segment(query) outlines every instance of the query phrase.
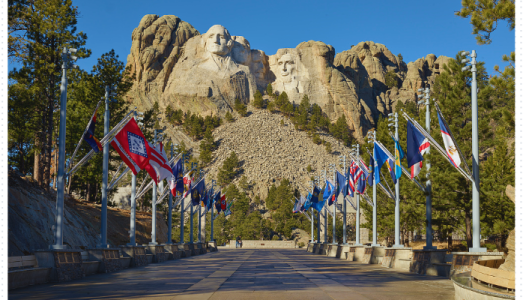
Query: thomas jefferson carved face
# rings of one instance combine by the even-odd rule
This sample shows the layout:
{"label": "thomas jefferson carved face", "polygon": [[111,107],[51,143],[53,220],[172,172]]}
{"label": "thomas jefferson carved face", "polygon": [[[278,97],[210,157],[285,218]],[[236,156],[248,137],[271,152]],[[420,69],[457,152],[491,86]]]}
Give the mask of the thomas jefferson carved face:
{"label": "thomas jefferson carved face", "polygon": [[284,54],[278,61],[278,66],[282,77],[282,81],[287,82],[293,81],[292,80],[292,75],[294,75],[295,69],[295,62],[293,58],[290,54]]}
{"label": "thomas jefferson carved face", "polygon": [[232,48],[233,42],[229,33],[223,26],[219,25],[214,25],[209,29],[204,38],[205,46],[206,51],[220,56],[224,56],[228,54]]}

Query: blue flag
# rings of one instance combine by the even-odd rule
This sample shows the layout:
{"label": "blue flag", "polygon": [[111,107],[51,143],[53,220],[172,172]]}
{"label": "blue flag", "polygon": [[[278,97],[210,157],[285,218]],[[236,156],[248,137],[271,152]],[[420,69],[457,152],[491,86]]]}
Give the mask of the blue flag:
{"label": "blue flag", "polygon": [[346,196],[347,192],[346,179],[341,173],[337,171],[336,174],[337,187],[336,190],[336,197],[338,197],[339,193],[342,193],[343,196]]}
{"label": "blue flag", "polygon": [[191,198],[192,204],[193,206],[197,206],[201,200],[202,198],[202,194],[204,197],[205,184],[204,179],[203,179],[199,181],[197,185],[192,188],[191,193]]}
{"label": "blue flag", "polygon": [[355,196],[354,195],[354,192],[352,188],[351,187],[351,181],[353,185],[354,180],[352,175],[351,174],[350,169],[351,169],[350,167],[345,176],[345,178],[348,178],[348,184],[346,184],[346,191],[348,192],[345,194],[351,197]]}
{"label": "blue flag", "polygon": [[[173,165],[172,170],[172,172],[175,180],[174,189],[179,192],[182,193],[184,192],[183,177],[183,173],[182,160],[180,159]],[[173,190],[172,186],[170,190]]]}
{"label": "blue flag", "polygon": [[360,194],[364,194],[366,189],[366,181],[368,177],[362,176],[361,176],[358,182],[357,188],[357,192]]}
{"label": "blue flag", "polygon": [[311,207],[318,211],[318,212],[321,211],[326,201],[318,201],[320,202],[312,203]]}
{"label": "blue flag", "polygon": [[312,203],[311,200],[312,194],[309,192],[306,198],[306,200],[303,206],[302,207],[302,211],[306,211],[310,208]]}
{"label": "blue flag", "polygon": [[402,173],[401,162],[399,161],[405,157],[403,156],[405,156],[400,144],[394,137],[393,139],[395,143],[395,174],[397,179],[399,179],[401,177]]}
{"label": "blue flag", "polygon": [[319,199],[318,196],[319,198],[320,191],[318,187],[316,186],[314,186],[313,192],[311,198],[311,202],[314,203],[318,203]]}
{"label": "blue flag", "polygon": [[88,128],[83,137],[83,138],[91,147],[95,153],[98,153],[103,150],[103,148],[101,144],[97,138],[94,135],[95,128],[97,116],[97,112],[95,112],[95,113]]}
{"label": "blue flag", "polygon": [[220,202],[221,195],[221,191],[220,191],[215,195],[214,199],[215,207],[217,211],[218,215],[221,211],[221,200]]}
{"label": "blue flag", "polygon": [[411,179],[418,175],[421,170],[422,166],[423,154],[429,150],[430,146],[428,139],[424,137],[422,133],[409,121],[407,125],[407,157],[408,167],[411,168]]}
{"label": "blue flag", "polygon": [[387,160],[389,158],[387,154],[375,143],[374,144],[374,161],[375,159],[374,166],[374,174],[376,182],[376,184],[380,184],[380,173],[379,171],[383,165]]}
{"label": "blue flag", "polygon": [[298,199],[295,199],[295,201],[293,209],[293,213],[298,213],[299,211],[298,207],[299,201]]}
{"label": "blue flag", "polygon": [[393,167],[393,163],[392,159],[389,158],[386,162],[386,164],[392,179],[394,184],[396,184],[397,180],[395,172]]}
{"label": "blue flag", "polygon": [[323,193],[323,199],[328,201],[328,205],[332,205],[334,201],[333,201],[334,187],[329,181],[326,181],[326,186]]}

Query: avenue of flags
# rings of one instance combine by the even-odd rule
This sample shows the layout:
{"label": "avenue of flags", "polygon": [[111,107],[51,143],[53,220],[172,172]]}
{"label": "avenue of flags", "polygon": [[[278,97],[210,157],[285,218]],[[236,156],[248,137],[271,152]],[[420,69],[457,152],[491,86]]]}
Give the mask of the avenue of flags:
{"label": "avenue of flags", "polygon": [[[336,170],[334,184],[327,180],[322,183],[321,188],[315,184],[312,191],[308,193],[307,197],[302,196],[299,200],[295,199],[293,213],[305,213],[310,207],[320,212],[326,203],[330,206],[335,203],[340,193],[350,197],[345,199],[356,209],[350,198],[358,193],[372,206],[370,199],[366,194],[367,188],[375,183],[391,198],[395,198],[394,192],[389,187],[382,184],[383,179],[380,171],[385,164],[392,181],[395,185],[404,172],[423,192],[425,188],[415,179],[419,174],[423,165],[423,157],[432,146],[448,159],[450,164],[469,180],[471,180],[471,174],[465,160],[451,133],[449,128],[437,104],[436,103],[437,114],[444,145],[444,149],[414,120],[403,112],[403,116],[407,121],[407,152],[404,151],[398,140],[391,136],[394,143],[393,155],[378,141],[374,142],[368,166],[360,159],[351,161],[346,175]],[[401,165],[401,159],[406,159],[409,171]],[[464,160],[465,169],[460,168]]]}
{"label": "avenue of flags", "polygon": [[[211,195],[211,191],[205,187],[205,182],[204,178],[197,179],[195,183],[195,170],[190,170],[183,174],[183,164],[181,159],[171,163],[167,157],[163,143],[159,142],[152,146],[147,140],[133,117],[129,117],[133,111],[128,114],[112,131],[116,132],[108,142],[107,137],[109,134],[103,139],[103,144],[96,138],[94,134],[97,118],[97,114],[98,104],[92,116],[82,137],[93,150],[82,161],[89,159],[92,155],[101,152],[104,143],[109,142],[119,155],[123,162],[134,175],[137,175],[141,170],[145,170],[152,179],[150,183],[144,187],[145,181],[139,189],[140,193],[137,193],[137,198],[143,195],[151,186],[153,181],[159,185],[160,193],[162,193],[163,188],[163,180],[167,180],[168,189],[173,196],[177,196],[181,199],[191,196],[191,204],[194,206],[201,206],[207,213],[214,204],[217,211],[216,216],[222,211],[227,215],[231,214],[232,202],[227,203],[226,197],[219,192]],[[160,202],[166,194],[165,194],[156,201]],[[76,169],[80,163],[76,166],[70,169]]]}

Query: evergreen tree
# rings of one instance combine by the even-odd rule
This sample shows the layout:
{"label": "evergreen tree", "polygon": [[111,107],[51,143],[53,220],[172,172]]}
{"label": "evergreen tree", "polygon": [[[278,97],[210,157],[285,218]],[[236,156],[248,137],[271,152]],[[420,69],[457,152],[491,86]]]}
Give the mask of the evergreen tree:
{"label": "evergreen tree", "polygon": [[398,77],[396,73],[393,71],[391,70],[387,72],[385,76],[385,84],[390,88],[399,86]]}
{"label": "evergreen tree", "polygon": [[263,100],[262,95],[259,90],[257,90],[254,95],[254,97],[253,106],[260,109],[263,108]]}
{"label": "evergreen tree", "polygon": [[234,118],[230,112],[227,112],[225,116],[226,121],[230,123],[235,121]]}
{"label": "evergreen tree", "polygon": [[267,94],[267,95],[271,96],[273,95],[273,91],[271,83],[270,82],[267,86],[266,90]]}
{"label": "evergreen tree", "polygon": [[229,156],[229,157],[224,160],[223,164],[218,173],[218,185],[223,186],[224,186],[230,183],[235,176],[238,168],[239,166],[239,162],[235,152],[233,150]]}
{"label": "evergreen tree", "polygon": [[237,98],[235,101],[234,109],[236,110],[241,117],[245,117],[247,113],[247,109],[246,105],[245,105]]}
{"label": "evergreen tree", "polygon": [[[59,90],[62,72],[62,58],[61,54],[63,47],[79,49],[75,56],[82,58],[89,57],[92,52],[84,47],[87,37],[83,32],[76,33],[77,18],[79,13],[70,0],[57,0],[47,1],[39,0],[37,1],[9,1],[9,27],[8,50],[11,59],[22,62],[22,68],[12,70],[9,74],[10,84],[20,83],[26,86],[29,92],[23,94],[26,98],[25,105],[33,110],[31,117],[35,125],[27,127],[28,131],[24,135],[33,135],[34,139],[32,153],[34,157],[34,162],[32,171],[35,181],[47,189],[51,181],[51,175],[50,168],[52,164],[51,157],[57,134],[57,121],[60,94]],[[18,123],[23,122],[19,120],[12,120]],[[12,118],[17,116],[11,113]]]}

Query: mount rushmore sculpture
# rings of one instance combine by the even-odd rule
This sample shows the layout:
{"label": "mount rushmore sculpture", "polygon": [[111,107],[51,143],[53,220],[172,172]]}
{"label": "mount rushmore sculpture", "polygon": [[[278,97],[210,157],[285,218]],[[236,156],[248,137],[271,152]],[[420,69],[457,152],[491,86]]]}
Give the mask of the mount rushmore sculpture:
{"label": "mount rushmore sculpture", "polygon": [[[189,110],[205,115],[212,113],[222,114],[231,110],[236,98],[245,103],[253,101],[256,90],[265,91],[269,82],[276,94],[287,93],[291,102],[299,103],[306,94],[312,103],[318,104],[332,121],[344,115],[355,138],[362,138],[370,128],[375,127],[379,114],[390,112],[398,101],[415,101],[415,90],[433,81],[437,71],[449,59],[442,56],[436,60],[434,54],[405,65],[383,45],[372,42],[362,42],[350,49],[336,55],[333,47],[317,41],[303,42],[295,48],[279,49],[275,55],[267,56],[264,51],[252,49],[248,40],[241,36],[234,36],[223,26],[215,25],[202,35],[189,24],[172,15],[161,16],[145,15],[132,35],[132,48],[127,60],[127,68],[137,76],[133,88],[128,97],[136,104],[149,107],[157,100],[162,108],[170,105],[176,109]],[[387,71],[395,71],[408,88],[387,88],[383,82]]]}

